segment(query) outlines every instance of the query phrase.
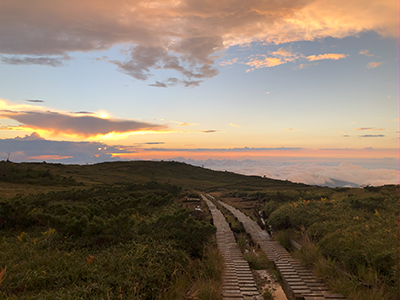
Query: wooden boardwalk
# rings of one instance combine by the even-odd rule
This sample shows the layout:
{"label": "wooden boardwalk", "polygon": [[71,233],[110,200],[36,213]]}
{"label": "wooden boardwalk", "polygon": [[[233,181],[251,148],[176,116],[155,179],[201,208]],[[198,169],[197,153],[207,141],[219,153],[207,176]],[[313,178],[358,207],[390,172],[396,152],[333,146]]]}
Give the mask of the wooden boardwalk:
{"label": "wooden boardwalk", "polygon": [[237,244],[233,233],[225,219],[225,218],[215,205],[201,194],[203,200],[206,202],[212,215],[214,225],[217,227],[217,231],[216,235],[218,247],[224,259],[223,290],[223,300],[235,300],[244,299],[253,300],[264,299],[258,292],[256,284],[249,266],[248,262],[244,260],[243,256]]}
{"label": "wooden boardwalk", "polygon": [[288,299],[303,300],[323,300],[327,299],[332,300],[346,299],[343,295],[331,293],[321,280],[317,279],[311,271],[302,266],[300,262],[292,257],[280,243],[271,239],[267,232],[261,229],[257,223],[237,209],[221,201],[217,201],[230,211],[243,225],[247,233],[250,234],[254,242],[257,243],[271,261],[273,261],[283,280],[283,288],[288,298]]}

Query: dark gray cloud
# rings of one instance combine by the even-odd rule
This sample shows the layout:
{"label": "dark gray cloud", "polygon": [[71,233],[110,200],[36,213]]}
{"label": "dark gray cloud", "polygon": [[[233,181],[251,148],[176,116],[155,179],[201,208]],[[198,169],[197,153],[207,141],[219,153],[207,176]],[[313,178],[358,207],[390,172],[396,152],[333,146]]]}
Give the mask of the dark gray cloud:
{"label": "dark gray cloud", "polygon": [[85,137],[107,134],[113,132],[121,133],[128,132],[148,130],[158,130],[165,129],[166,125],[159,125],[129,120],[104,119],[93,116],[74,116],[53,112],[20,112],[4,111],[0,111],[0,116],[15,120],[23,124],[28,127],[35,129],[42,129],[57,134],[61,133],[68,134],[73,134]]}
{"label": "dark gray cloud", "polygon": [[18,136],[15,138],[13,139],[18,140],[44,140],[44,138],[40,137],[40,135],[36,132],[34,132],[30,135],[25,135],[25,137],[22,137],[22,138]]}
{"label": "dark gray cloud", "polygon": [[119,146],[110,146],[106,144],[98,142],[79,142],[46,140],[42,138],[34,131],[31,135],[27,135],[24,137],[17,137],[13,139],[0,139],[0,160],[5,160],[10,152],[11,154],[11,161],[42,161],[68,163],[79,163],[77,164],[91,163],[114,160],[121,160],[118,156],[112,158],[112,154],[125,153],[134,153],[137,149],[134,147],[124,147],[122,151]]}
{"label": "dark gray cloud", "polygon": [[154,84],[149,84],[149,86],[160,87],[165,87],[181,83],[187,87],[198,86],[203,80],[192,80],[195,79],[202,79],[214,77],[218,74],[218,70],[212,67],[216,57],[211,56],[213,53],[223,48],[222,37],[210,36],[212,37],[199,37],[186,39],[182,39],[179,43],[168,49],[160,46],[154,47],[137,46],[131,49],[128,57],[125,61],[113,60],[111,62],[118,66],[120,71],[139,80],[147,80],[152,76],[151,69],[173,70],[181,74],[182,79],[170,78],[164,82],[158,81]]}
{"label": "dark gray cloud", "polygon": [[145,143],[144,144],[150,145],[165,144],[165,142],[147,142]]}
{"label": "dark gray cloud", "polygon": [[383,128],[367,127],[362,127],[360,128],[355,128],[352,130],[359,131],[382,131],[387,130]]}
{"label": "dark gray cloud", "polygon": [[364,138],[369,138],[373,137],[371,138],[376,137],[384,137],[386,136],[382,134],[376,135],[369,134],[365,135],[359,135],[359,137]]}
{"label": "dark gray cloud", "polygon": [[155,68],[160,68],[159,61],[163,62],[176,59],[171,55],[162,47],[153,47],[135,46],[131,51],[128,59],[124,62],[113,60],[111,62],[118,66],[120,71],[139,80],[147,80],[151,76],[150,69]]}
{"label": "dark gray cloud", "polygon": [[214,133],[218,131],[216,130],[205,130],[200,132],[204,133]]}
{"label": "dark gray cloud", "polygon": [[370,131],[374,130],[374,127],[363,127],[361,128],[357,128],[353,130],[360,131]]}
{"label": "dark gray cloud", "polygon": [[200,85],[201,82],[202,84],[203,80],[199,80],[189,81],[186,80],[182,81],[182,82],[185,87],[195,87]]}
{"label": "dark gray cloud", "polygon": [[91,115],[96,114],[94,112],[86,111],[79,111],[75,112],[70,112],[73,114],[87,114]]}
{"label": "dark gray cloud", "polygon": [[69,55],[65,55],[61,57],[33,57],[27,56],[29,57],[11,56],[5,56],[1,57],[1,62],[5,64],[16,65],[39,65],[55,67],[60,67],[64,66],[64,62],[72,59]]}
{"label": "dark gray cloud", "polygon": [[[143,142],[141,143],[137,143],[133,144],[133,147],[140,147],[144,145],[161,145],[166,143],[164,142]],[[125,147],[124,145],[123,149]],[[121,146],[120,147],[122,150]],[[128,148],[129,150],[129,145]]]}
{"label": "dark gray cloud", "polygon": [[162,83],[158,81],[157,81],[153,84],[149,84],[149,86],[156,87],[168,88],[166,87],[168,86],[164,83]]}
{"label": "dark gray cloud", "polygon": [[25,101],[35,103],[43,103],[44,101],[43,100],[35,99],[24,99]]}

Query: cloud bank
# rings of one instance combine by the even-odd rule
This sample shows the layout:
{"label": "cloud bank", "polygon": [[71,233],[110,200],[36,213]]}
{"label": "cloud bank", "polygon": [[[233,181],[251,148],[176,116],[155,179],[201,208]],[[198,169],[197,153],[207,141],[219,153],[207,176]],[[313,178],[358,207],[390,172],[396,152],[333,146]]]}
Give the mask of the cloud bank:
{"label": "cloud bank", "polygon": [[158,125],[130,120],[121,120],[105,119],[94,116],[77,116],[59,113],[57,112],[39,112],[31,111],[27,112],[5,111],[0,111],[0,117],[11,119],[22,123],[24,127],[43,130],[49,132],[54,135],[64,134],[69,135],[75,135],[86,138],[100,135],[104,135],[112,133],[125,133],[141,131],[155,131],[167,128],[162,125]]}
{"label": "cloud bank", "polygon": [[54,136],[59,135],[70,135],[85,138],[118,134],[129,134],[137,132],[152,132],[156,131],[160,132],[169,130],[166,125],[162,125],[128,119],[124,119],[110,118],[106,112],[102,111],[98,113],[83,111],[73,112],[55,111],[43,106],[37,104],[45,101],[40,100],[24,100],[28,102],[34,102],[36,105],[14,103],[6,100],[0,99],[0,119],[7,119],[17,121],[21,125],[11,126],[2,126],[1,130],[14,130],[37,131],[40,133],[50,134]]}
{"label": "cloud bank", "polygon": [[335,184],[332,179],[340,180],[359,185],[370,185],[377,186],[387,184],[399,184],[399,171],[392,169],[369,169],[350,163],[343,162],[336,165],[328,165],[312,163],[294,163],[289,161],[257,160],[245,160],[241,161],[235,160],[197,160],[180,158],[172,159],[173,160],[184,162],[194,165],[201,166],[215,170],[225,171],[226,170],[242,174],[264,176],[270,178],[314,185],[331,185]]}
{"label": "cloud bank", "polygon": [[[271,178],[318,185],[335,184],[331,179],[341,180],[360,185],[371,185],[398,184],[399,180],[398,159],[393,158],[375,159],[326,159],[294,157],[265,159],[247,159],[243,160],[229,159],[214,159],[198,160],[179,157],[168,160],[179,161],[216,170],[226,170],[242,174],[265,176]],[[243,148],[221,149],[182,149],[142,148],[146,146],[164,145],[164,142],[150,141],[127,146],[111,146],[101,142],[79,142],[46,140],[34,131],[32,134],[11,139],[0,139],[0,160],[4,160],[10,155],[11,161],[19,162],[24,161],[40,161],[81,164],[128,159],[129,155],[133,155],[134,159],[144,158],[146,153],[150,153],[153,158],[156,151],[166,158],[168,153],[176,154],[180,152],[191,157],[190,153],[194,154],[198,152],[217,153],[240,153],[244,151],[258,153],[268,151],[273,152],[277,151],[286,152],[300,151],[302,148]]]}
{"label": "cloud bank", "polygon": [[[0,155],[4,161],[10,153],[10,160],[15,162],[28,161],[39,161],[56,162],[81,164],[115,160],[121,160],[117,157],[113,158],[110,152],[117,153],[122,151],[119,148],[106,145],[104,143],[94,142],[53,141],[42,138],[35,132],[30,135],[26,135],[25,137],[17,137],[13,139],[0,139]],[[133,149],[129,151],[134,151]]]}
{"label": "cloud bank", "polygon": [[55,67],[60,67],[64,66],[64,62],[68,61],[72,59],[69,55],[63,55],[65,56],[57,57],[36,57],[22,56],[24,57],[17,56],[5,57],[1,57],[1,62],[5,64],[16,65],[39,65]]}

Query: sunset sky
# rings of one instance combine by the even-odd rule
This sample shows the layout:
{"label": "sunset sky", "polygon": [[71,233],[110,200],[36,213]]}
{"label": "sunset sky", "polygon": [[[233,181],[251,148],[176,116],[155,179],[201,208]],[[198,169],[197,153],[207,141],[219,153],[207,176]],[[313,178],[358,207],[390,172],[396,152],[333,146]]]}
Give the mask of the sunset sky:
{"label": "sunset sky", "polygon": [[[325,177],[338,176],[344,178],[348,167],[367,175],[358,184],[399,182],[399,2],[395,0],[295,0],[291,1],[231,0],[175,0],[153,1],[121,0],[58,0],[0,0],[0,161],[9,157],[13,161],[55,161],[67,163],[89,163],[120,159],[167,159],[196,160],[200,165],[206,160],[233,160],[237,162],[234,171],[302,181],[289,172],[285,176],[281,165],[303,166],[311,177],[316,172],[312,167],[318,164],[332,171]],[[245,169],[244,159],[259,162],[269,160],[263,169]],[[331,175],[333,168],[341,168],[342,174]]]}

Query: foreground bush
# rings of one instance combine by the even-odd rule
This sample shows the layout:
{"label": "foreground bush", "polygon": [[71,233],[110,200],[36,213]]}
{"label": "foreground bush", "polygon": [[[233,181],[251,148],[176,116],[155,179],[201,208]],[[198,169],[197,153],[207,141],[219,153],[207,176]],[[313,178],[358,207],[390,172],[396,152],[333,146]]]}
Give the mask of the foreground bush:
{"label": "foreground bush", "polygon": [[[196,280],[214,280],[215,275],[208,276],[207,261],[211,256],[204,255],[204,250],[215,232],[215,228],[210,224],[195,220],[190,211],[174,206],[173,201],[181,189],[168,185],[151,183],[147,185],[139,185],[116,188],[97,188],[86,190],[61,192],[0,201],[0,231],[3,238],[0,242],[0,299],[163,299],[172,293],[173,286],[180,286],[181,291],[173,299],[184,299],[185,295]],[[192,268],[203,270],[199,275],[189,275],[181,286],[175,283]]]}
{"label": "foreground bush", "polygon": [[[326,261],[328,265],[334,265],[347,275],[348,279],[353,282],[350,288],[346,288],[349,294],[352,288],[356,290],[365,290],[367,294],[372,285],[372,279],[364,279],[370,277],[374,279],[379,290],[382,299],[398,299],[399,291],[399,186],[388,186],[379,188],[360,190],[358,194],[338,193],[334,194],[329,198],[321,197],[317,200],[313,199],[307,200],[301,198],[296,201],[288,201],[280,204],[274,203],[265,206],[269,216],[267,222],[275,230],[283,230],[294,229],[298,231],[303,227],[306,235],[315,245],[306,247],[307,250],[303,250],[303,258],[311,264],[322,266],[321,261]],[[329,272],[332,268],[326,267],[324,271]]]}

